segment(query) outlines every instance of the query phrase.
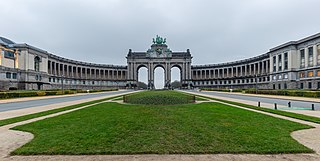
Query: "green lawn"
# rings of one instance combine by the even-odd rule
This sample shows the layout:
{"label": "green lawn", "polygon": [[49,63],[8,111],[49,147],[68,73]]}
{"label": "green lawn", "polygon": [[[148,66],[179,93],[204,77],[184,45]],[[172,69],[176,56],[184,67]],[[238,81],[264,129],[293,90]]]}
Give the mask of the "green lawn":
{"label": "green lawn", "polygon": [[37,113],[25,115],[23,116],[16,117],[3,120],[0,120],[0,126],[2,126],[10,124],[27,120],[31,119],[48,115],[64,111],[69,110],[76,108],[82,107],[84,106],[93,104],[105,101],[111,99],[116,98],[114,97],[109,97],[111,98],[106,98],[83,103],[72,105],[56,109],[54,109]]}
{"label": "green lawn", "polygon": [[194,95],[192,95],[176,91],[168,90],[155,90],[153,91],[146,91],[135,93],[128,95],[127,94],[127,99],[125,102],[133,104],[138,104],[157,105],[170,105],[181,104],[194,103]]}
{"label": "green lawn", "polygon": [[320,124],[320,119],[319,117],[315,117],[301,114],[284,111],[271,109],[269,108],[259,107],[242,103],[225,100],[214,98],[204,96],[200,96],[204,98],[205,98],[222,102],[234,105],[236,105],[248,108],[271,113],[280,115],[289,117],[294,118],[301,120],[303,120]]}
{"label": "green lawn", "polygon": [[69,154],[73,155],[82,154],[197,154],[220,153],[253,153],[264,154],[287,153],[306,153],[313,152],[290,137],[290,133],[297,130],[310,128],[310,126],[304,125],[233,107],[217,103],[209,103],[177,105],[165,106],[119,104],[117,103],[109,102],[96,105],[76,111],[51,118],[16,127],[13,129],[31,132],[36,137],[30,142],[13,152],[13,154],[22,155],[45,154]]}

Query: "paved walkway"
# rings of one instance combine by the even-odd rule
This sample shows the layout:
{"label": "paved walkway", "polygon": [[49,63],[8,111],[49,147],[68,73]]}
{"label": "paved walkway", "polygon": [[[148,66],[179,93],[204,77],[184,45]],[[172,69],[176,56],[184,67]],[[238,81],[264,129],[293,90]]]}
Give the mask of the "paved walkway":
{"label": "paved walkway", "polygon": [[81,109],[87,107],[87,106],[58,113],[33,119],[9,125],[0,127],[0,160],[7,161],[35,161],[33,160],[40,161],[44,160],[51,161],[62,161],[66,160],[71,161],[76,161],[80,160],[87,161],[92,160],[97,161],[114,160],[125,161],[138,160],[147,161],[151,160],[155,161],[174,160],[193,161],[200,160],[207,161],[211,160],[228,161],[271,161],[275,160],[284,161],[320,161],[320,134],[320,125],[318,124],[277,115],[260,111],[245,108],[238,106],[230,105],[232,106],[256,112],[265,114],[271,116],[309,125],[316,128],[311,129],[296,131],[292,133],[292,137],[299,141],[299,142],[312,149],[317,153],[313,154],[290,154],[268,155],[244,154],[223,154],[201,155],[82,155],[78,156],[72,155],[73,156],[68,155],[38,156],[10,156],[9,153],[15,149],[23,145],[28,142],[33,138],[32,134],[24,132],[9,130],[11,128],[15,126],[25,124],[36,121],[66,113]]}
{"label": "paved walkway", "polygon": [[[120,95],[124,94],[128,92],[133,92],[131,91],[126,91],[122,90],[124,91],[112,91],[99,93],[99,94],[95,93],[83,95],[79,95],[82,97],[80,99],[76,96],[72,98],[68,101],[64,98],[66,97],[50,98],[45,100],[41,99],[40,100],[46,102],[45,103],[45,105],[41,105],[42,103],[40,104],[35,102],[33,106],[33,100],[34,101],[36,101],[40,99],[37,99],[33,98],[32,102],[28,102],[28,104],[32,105],[31,107],[5,111],[0,112],[0,120],[16,117],[31,114],[50,110],[60,108],[71,105],[97,100],[105,98],[114,96],[115,94]],[[58,99],[51,103],[50,104],[50,99]],[[26,102],[19,102],[18,106],[25,103]],[[0,104],[1,108],[2,104]],[[59,100],[62,99],[64,100]]]}
{"label": "paved walkway", "polygon": [[[223,92],[216,92],[210,91],[200,92],[194,91],[196,92],[190,91],[182,91],[185,92],[189,92],[200,95],[206,95],[204,96],[220,99],[225,100],[242,103],[251,105],[256,106],[259,99],[259,96],[247,96],[250,97],[256,97],[258,98],[250,99],[246,99],[242,97],[227,97],[230,95],[242,95],[240,94],[234,94]],[[316,117],[320,117],[320,110],[315,111],[309,110],[293,110],[287,107],[287,105],[282,105],[278,104],[277,106],[279,110],[283,110],[289,112],[307,115]],[[274,103],[267,103],[262,101],[260,105],[262,106],[260,107],[272,108],[273,110],[274,106]],[[274,98],[276,96],[271,96],[274,100],[279,98]],[[280,101],[281,101],[280,97],[279,100]],[[246,95],[248,95],[247,93]]]}
{"label": "paved walkway", "polygon": [[226,93],[236,95],[250,96],[255,97],[273,98],[277,99],[294,100],[299,101],[303,101],[316,102],[320,103],[320,98],[303,97],[291,96],[274,95],[257,94],[252,94],[236,92],[222,92],[216,91],[214,92],[222,93]]}

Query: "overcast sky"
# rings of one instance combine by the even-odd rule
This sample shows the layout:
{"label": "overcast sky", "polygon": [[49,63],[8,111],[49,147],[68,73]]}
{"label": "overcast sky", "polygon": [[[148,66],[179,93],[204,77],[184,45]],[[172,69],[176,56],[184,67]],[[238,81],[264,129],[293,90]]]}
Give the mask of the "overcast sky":
{"label": "overcast sky", "polygon": [[126,65],[125,57],[129,49],[136,51],[145,51],[150,47],[152,39],[157,34],[167,38],[167,43],[173,51],[185,51],[190,48],[193,59],[193,64],[209,64],[232,61],[252,57],[266,52],[271,48],[291,40],[296,40],[320,32],[319,10],[320,0],[226,0],[222,1],[204,0],[88,0],[84,1],[78,0],[0,0],[1,8],[0,12],[1,18],[0,35],[12,40],[17,43],[26,43],[63,57],[84,61],[97,63]]}

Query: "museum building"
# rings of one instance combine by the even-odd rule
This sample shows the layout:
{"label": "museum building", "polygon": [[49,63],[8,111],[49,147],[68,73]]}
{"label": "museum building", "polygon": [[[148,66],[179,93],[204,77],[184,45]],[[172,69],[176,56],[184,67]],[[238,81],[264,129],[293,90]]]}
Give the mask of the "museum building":
{"label": "museum building", "polygon": [[165,88],[171,88],[171,69],[176,66],[180,71],[180,80],[184,88],[243,88],[274,89],[320,89],[320,33],[314,35],[295,41],[291,41],[270,49],[268,52],[247,59],[216,64],[192,65],[192,56],[189,49],[182,52],[174,52],[166,45],[166,39],[158,36],[153,39],[153,43],[148,51],[142,52],[135,52],[130,49],[126,57],[127,61],[126,65],[99,64],[91,63],[68,59],[24,43],[17,43],[0,36],[0,90],[36,90],[59,89],[63,87],[66,89],[94,89],[117,88],[135,88],[138,81],[138,72],[141,67],[147,68],[148,88],[154,89],[154,72],[155,68],[160,67],[164,69],[164,83]]}

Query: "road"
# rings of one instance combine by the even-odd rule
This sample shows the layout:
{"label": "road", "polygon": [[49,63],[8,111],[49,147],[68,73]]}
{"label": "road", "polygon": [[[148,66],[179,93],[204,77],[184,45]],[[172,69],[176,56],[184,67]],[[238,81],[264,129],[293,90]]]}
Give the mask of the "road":
{"label": "road", "polygon": [[318,102],[306,101],[290,100],[289,96],[288,99],[273,98],[269,98],[256,96],[251,96],[238,94],[232,93],[234,94],[218,92],[214,92],[210,91],[211,92],[205,91],[200,91],[202,92],[197,91],[193,91],[191,92],[202,94],[200,93],[205,94],[215,96],[223,97],[249,101],[265,103],[272,104],[277,103],[277,105],[282,106],[288,106],[288,102],[290,101],[291,103],[291,107],[296,108],[307,109],[311,109],[311,105],[314,104],[316,110],[320,110],[320,103]]}
{"label": "road", "polygon": [[50,98],[35,100],[23,101],[19,102],[3,103],[0,104],[0,112],[15,110],[27,108],[42,106],[48,105],[65,102],[75,101],[79,100],[92,98],[106,96],[106,97],[112,95],[119,94],[123,94],[128,92],[130,91],[112,91],[114,92],[95,93],[91,94],[79,95],[62,97],[54,98]]}

